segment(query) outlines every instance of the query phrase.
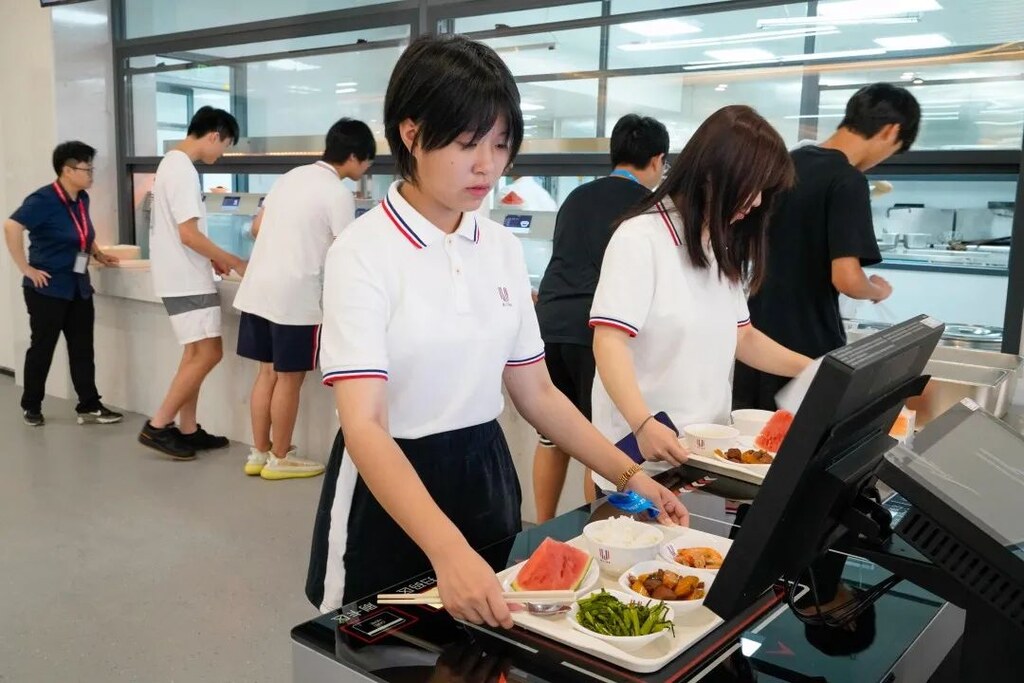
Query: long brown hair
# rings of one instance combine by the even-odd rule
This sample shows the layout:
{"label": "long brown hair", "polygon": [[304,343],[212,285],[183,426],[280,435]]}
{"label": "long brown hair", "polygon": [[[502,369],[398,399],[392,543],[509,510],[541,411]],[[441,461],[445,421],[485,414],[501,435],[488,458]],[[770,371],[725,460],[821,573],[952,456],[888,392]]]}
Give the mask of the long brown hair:
{"label": "long brown hair", "polygon": [[[684,244],[691,263],[698,268],[710,268],[710,261],[703,245],[702,232],[706,224],[719,274],[732,282],[747,281],[752,291],[757,291],[764,279],[767,254],[767,225],[777,193],[793,187],[795,176],[792,160],[779,133],[751,107],[732,104],[720,109],[703,122],[673,162],[668,177],[653,194],[636,208],[631,217],[648,212],[666,197],[671,199],[682,219]],[[763,202],[743,219],[731,225],[730,220],[761,192]]]}

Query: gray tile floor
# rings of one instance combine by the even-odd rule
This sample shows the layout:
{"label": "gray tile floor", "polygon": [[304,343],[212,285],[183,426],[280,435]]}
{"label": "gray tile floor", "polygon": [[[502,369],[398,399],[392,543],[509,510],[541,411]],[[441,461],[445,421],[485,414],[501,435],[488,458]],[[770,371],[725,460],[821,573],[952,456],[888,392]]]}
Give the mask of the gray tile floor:
{"label": "gray tile floor", "polygon": [[18,402],[20,391],[10,378],[0,377],[0,579],[0,681],[7,683],[66,681],[226,682],[290,680],[289,628],[316,615],[302,593],[315,507],[322,479],[270,482],[244,476],[242,466],[247,449],[238,443],[190,462],[172,462],[134,442],[144,417],[130,414],[120,426],[77,426],[71,402],[48,398],[45,405],[46,427],[31,428],[22,424]]}

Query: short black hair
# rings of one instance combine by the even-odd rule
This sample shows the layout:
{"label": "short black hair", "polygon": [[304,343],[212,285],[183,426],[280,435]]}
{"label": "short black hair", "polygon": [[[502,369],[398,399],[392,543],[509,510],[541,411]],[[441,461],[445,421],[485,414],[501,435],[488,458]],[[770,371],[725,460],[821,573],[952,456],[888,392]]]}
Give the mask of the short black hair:
{"label": "short black hair", "polygon": [[328,163],[344,164],[352,155],[361,162],[374,159],[376,154],[376,145],[372,131],[364,122],[345,117],[333,124],[326,135],[325,148],[322,159]]}
{"label": "short black hair", "polygon": [[89,145],[80,141],[75,140],[61,143],[55,147],[52,157],[53,168],[57,176],[60,176],[63,168],[73,162],[82,162],[91,163],[95,157],[96,153],[95,149]]}
{"label": "short black hair", "polygon": [[891,124],[899,124],[900,153],[907,151],[916,139],[919,130],[921,111],[918,101],[907,89],[887,83],[876,83],[860,88],[848,101],[844,117],[839,127],[848,129],[866,138],[873,138],[885,126]]}
{"label": "short black hair", "polygon": [[504,115],[508,123],[509,164],[516,158],[523,136],[523,118],[520,106],[520,95],[511,72],[493,49],[458,35],[444,36],[423,36],[412,42],[399,59],[391,75],[384,102],[385,133],[400,176],[412,180],[416,178],[415,159],[402,142],[399,125],[408,118],[419,125],[417,143],[425,152],[445,147],[462,134],[471,133],[478,139],[491,129],[499,115]]}
{"label": "short black hair", "polygon": [[222,140],[230,138],[233,144],[238,142],[240,134],[239,124],[234,116],[227,111],[209,106],[204,106],[195,112],[190,122],[187,132],[188,137],[201,138],[212,132],[217,132]]}
{"label": "short black hair", "polygon": [[618,120],[613,129],[610,143],[611,161],[614,166],[625,163],[637,168],[646,168],[653,157],[669,152],[669,135],[665,126],[659,121],[651,117],[641,116],[637,114],[627,114]]}

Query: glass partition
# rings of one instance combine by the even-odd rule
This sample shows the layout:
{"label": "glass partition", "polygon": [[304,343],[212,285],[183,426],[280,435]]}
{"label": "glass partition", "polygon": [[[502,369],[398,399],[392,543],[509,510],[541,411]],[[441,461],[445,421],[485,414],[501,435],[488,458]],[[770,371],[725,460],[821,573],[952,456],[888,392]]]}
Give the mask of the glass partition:
{"label": "glass partition", "polygon": [[197,0],[125,0],[125,32],[127,39],[159,34],[174,33],[223,26],[226,21],[237,21],[251,22],[380,4],[389,0],[291,0],[284,2],[277,0]]}

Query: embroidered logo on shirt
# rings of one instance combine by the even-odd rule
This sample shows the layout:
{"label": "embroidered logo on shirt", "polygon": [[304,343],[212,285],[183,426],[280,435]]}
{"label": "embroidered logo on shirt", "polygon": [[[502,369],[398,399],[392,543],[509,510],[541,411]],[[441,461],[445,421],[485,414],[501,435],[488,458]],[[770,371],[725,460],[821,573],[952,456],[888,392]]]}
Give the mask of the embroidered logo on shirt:
{"label": "embroidered logo on shirt", "polygon": [[511,307],[510,296],[508,291],[506,287],[498,286],[498,292],[502,302],[503,307]]}

